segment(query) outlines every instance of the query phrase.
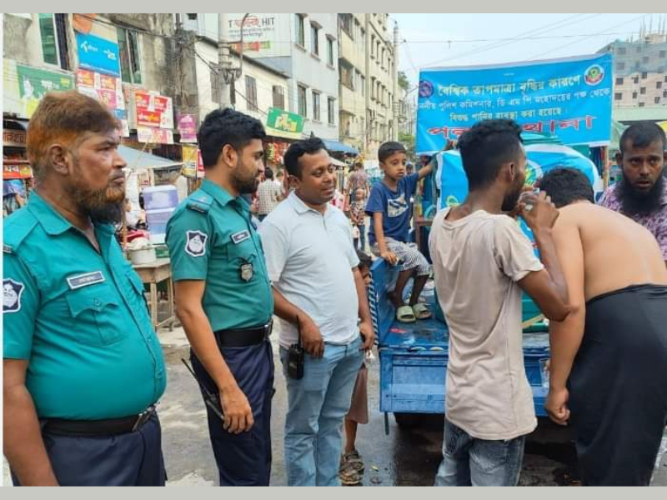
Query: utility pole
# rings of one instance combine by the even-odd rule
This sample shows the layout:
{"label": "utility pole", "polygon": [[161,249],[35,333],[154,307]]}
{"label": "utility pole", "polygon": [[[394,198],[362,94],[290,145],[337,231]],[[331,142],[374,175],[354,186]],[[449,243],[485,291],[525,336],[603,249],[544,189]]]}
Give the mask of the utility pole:
{"label": "utility pole", "polygon": [[221,109],[231,107],[230,84],[234,78],[229,78],[232,65],[228,32],[229,22],[227,13],[218,13],[218,76],[217,80],[218,84],[218,101]]}
{"label": "utility pole", "polygon": [[394,56],[393,60],[394,62],[393,68],[391,68],[392,72],[393,102],[391,104],[393,109],[392,132],[392,140],[397,142],[398,134],[398,120],[400,112],[399,107],[400,99],[399,101],[398,84],[397,85],[398,77],[399,57],[399,29],[397,21],[394,20],[394,33],[393,31],[394,38],[393,42]]}

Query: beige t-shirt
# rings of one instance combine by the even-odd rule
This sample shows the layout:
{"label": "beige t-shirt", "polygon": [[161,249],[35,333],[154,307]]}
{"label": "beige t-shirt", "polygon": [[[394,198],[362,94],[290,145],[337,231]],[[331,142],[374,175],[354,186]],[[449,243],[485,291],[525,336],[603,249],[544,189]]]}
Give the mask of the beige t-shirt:
{"label": "beige t-shirt", "polygon": [[522,317],[521,290],[516,283],[531,272],[543,270],[543,264],[535,257],[531,243],[514,220],[505,215],[493,215],[483,211],[477,211],[462,219],[452,222],[444,220],[450,209],[446,209],[437,214],[433,222],[429,243],[438,298],[449,328],[450,340],[447,372],[446,415],[448,420],[475,438],[490,440],[507,440],[532,432],[537,424],[530,385],[525,374],[522,345]]}

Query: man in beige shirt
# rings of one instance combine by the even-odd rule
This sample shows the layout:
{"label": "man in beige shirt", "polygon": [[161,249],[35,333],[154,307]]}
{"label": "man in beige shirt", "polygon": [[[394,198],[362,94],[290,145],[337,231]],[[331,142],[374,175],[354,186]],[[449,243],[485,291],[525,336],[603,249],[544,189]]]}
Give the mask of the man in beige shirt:
{"label": "man in beige shirt", "polygon": [[[523,365],[521,290],[530,295],[548,318],[562,320],[569,314],[566,288],[551,235],[551,229],[558,216],[557,210],[545,195],[527,197],[533,208],[529,212],[518,202],[525,180],[526,155],[520,140],[521,127],[511,120],[490,120],[480,122],[461,136],[458,144],[469,185],[469,196],[461,206],[441,211],[434,219],[429,242],[438,297],[449,327],[450,351],[447,372],[446,417],[443,459],[436,478],[436,486],[467,485],[510,486],[518,484],[526,437],[537,425],[531,391]],[[513,211],[521,215],[533,232],[542,260],[535,258],[532,245],[515,220],[506,214]]]}

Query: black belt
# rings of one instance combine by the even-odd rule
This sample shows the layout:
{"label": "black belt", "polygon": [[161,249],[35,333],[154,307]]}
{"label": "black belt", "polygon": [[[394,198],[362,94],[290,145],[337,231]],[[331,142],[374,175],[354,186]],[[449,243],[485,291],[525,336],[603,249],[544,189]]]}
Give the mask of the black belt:
{"label": "black belt", "polygon": [[43,433],[55,435],[89,437],[114,436],[134,432],[140,429],[155,413],[155,406],[153,405],[140,414],[121,418],[100,420],[70,420],[57,418],[41,420]]}
{"label": "black belt", "polygon": [[219,347],[248,347],[260,344],[269,338],[272,331],[273,322],[272,320],[264,326],[239,329],[235,329],[219,330],[214,333]]}

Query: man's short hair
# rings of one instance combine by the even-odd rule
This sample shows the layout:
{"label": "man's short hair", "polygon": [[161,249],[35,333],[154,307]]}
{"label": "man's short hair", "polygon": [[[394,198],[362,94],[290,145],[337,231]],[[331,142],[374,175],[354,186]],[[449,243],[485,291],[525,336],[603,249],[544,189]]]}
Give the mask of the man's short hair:
{"label": "man's short hair", "polygon": [[460,151],[464,169],[468,180],[470,190],[486,187],[493,183],[497,177],[501,166],[517,158],[520,151],[522,142],[520,134],[522,129],[515,121],[504,119],[482,120],[462,134],[458,141],[458,147]]}
{"label": "man's short hair", "polygon": [[273,171],[271,168],[267,167],[266,166],[264,174],[267,180],[272,180],[274,176]]}
{"label": "man's short hair", "polygon": [[314,154],[321,150],[326,150],[326,146],[322,140],[316,137],[310,137],[310,138],[292,143],[284,155],[284,164],[289,174],[300,179],[302,175],[302,169],[299,163],[299,159],[306,154]]}
{"label": "man's short hair", "polygon": [[370,269],[372,265],[372,258],[366,253],[362,251],[357,249],[356,251],[360,262],[359,264],[359,268],[362,269]]}
{"label": "man's short hair", "polygon": [[205,118],[199,129],[197,137],[204,167],[209,168],[215,166],[224,146],[229,144],[239,153],[254,139],[264,139],[266,134],[260,121],[230,108],[213,110]]}
{"label": "man's short hair", "polygon": [[667,144],[667,140],[665,132],[660,126],[652,122],[646,121],[642,121],[629,126],[622,134],[619,143],[621,153],[625,152],[628,147],[639,148],[645,148],[649,146],[655,141],[660,140],[664,151]]}
{"label": "man's short hair", "polygon": [[540,190],[545,191],[557,208],[563,207],[578,201],[586,200],[594,204],[594,193],[593,188],[589,180],[584,173],[579,170],[571,168],[557,168],[546,173],[540,181]]}
{"label": "man's short hair", "polygon": [[398,152],[407,153],[406,149],[401,143],[393,141],[389,141],[384,143],[379,147],[378,154],[378,158],[380,163],[384,163],[389,157]]}
{"label": "man's short hair", "polygon": [[36,181],[42,180],[46,174],[48,166],[48,150],[55,143],[59,143],[66,147],[76,147],[78,142],[83,138],[86,133],[107,133],[119,128],[119,122],[106,106],[95,99],[73,90],[61,92],[49,92],[43,97],[31,118],[27,133],[27,152]]}

